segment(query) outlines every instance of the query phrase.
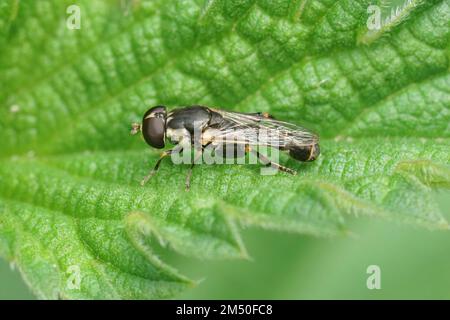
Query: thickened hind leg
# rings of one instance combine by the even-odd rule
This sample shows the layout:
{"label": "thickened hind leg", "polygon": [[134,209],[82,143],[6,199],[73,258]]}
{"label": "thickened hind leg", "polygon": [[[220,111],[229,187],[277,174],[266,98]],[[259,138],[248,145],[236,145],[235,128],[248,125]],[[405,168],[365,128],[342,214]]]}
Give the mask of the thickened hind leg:
{"label": "thickened hind leg", "polygon": [[268,158],[262,154],[260,152],[251,150],[251,152],[255,153],[260,161],[267,166],[270,166],[275,169],[294,175],[298,174],[297,173],[296,171],[287,167],[281,165],[272,161]]}

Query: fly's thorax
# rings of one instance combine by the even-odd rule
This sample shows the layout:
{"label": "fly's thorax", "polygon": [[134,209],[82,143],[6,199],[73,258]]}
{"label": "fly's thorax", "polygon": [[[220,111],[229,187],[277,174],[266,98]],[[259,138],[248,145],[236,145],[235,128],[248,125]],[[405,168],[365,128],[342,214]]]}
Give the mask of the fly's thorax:
{"label": "fly's thorax", "polygon": [[289,152],[289,155],[293,158],[299,161],[307,162],[309,161],[313,161],[318,157],[320,153],[320,149],[319,144],[313,144],[315,145],[301,146],[291,146],[288,148]]}
{"label": "fly's thorax", "polygon": [[222,124],[224,120],[222,116],[218,113],[210,109],[208,109],[209,113],[210,113],[210,117],[208,125],[213,127],[217,127],[221,125]]}
{"label": "fly's thorax", "polygon": [[169,113],[167,119],[167,129],[186,129],[189,133],[194,134],[194,130],[200,128],[204,129],[208,125],[210,118],[210,113],[208,108],[200,106],[193,106],[189,107],[175,109]]}
{"label": "fly's thorax", "polygon": [[168,126],[167,125],[166,132],[166,138],[169,139],[172,144],[180,143],[183,140],[191,141],[191,135],[189,131],[184,128],[173,129]]}

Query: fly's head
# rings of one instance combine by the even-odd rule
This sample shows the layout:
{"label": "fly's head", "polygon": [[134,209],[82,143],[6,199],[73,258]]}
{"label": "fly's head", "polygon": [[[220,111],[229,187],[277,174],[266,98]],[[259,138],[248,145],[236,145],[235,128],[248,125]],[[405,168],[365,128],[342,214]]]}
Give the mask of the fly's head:
{"label": "fly's head", "polygon": [[143,117],[142,124],[137,123],[133,123],[132,126],[131,134],[136,134],[141,130],[143,135],[145,142],[152,147],[160,149],[165,147],[165,143],[166,119],[166,115],[167,115],[165,106],[156,106],[151,108],[145,113]]}

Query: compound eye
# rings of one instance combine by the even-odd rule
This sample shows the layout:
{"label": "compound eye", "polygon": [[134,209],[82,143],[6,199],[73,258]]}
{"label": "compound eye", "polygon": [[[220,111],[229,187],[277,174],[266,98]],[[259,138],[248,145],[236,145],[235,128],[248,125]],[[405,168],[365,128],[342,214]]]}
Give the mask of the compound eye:
{"label": "compound eye", "polygon": [[165,144],[164,142],[165,134],[165,116],[166,114],[165,107],[158,106],[152,108],[146,112],[143,118],[142,129],[143,136],[146,142],[151,146],[159,149],[164,148]]}

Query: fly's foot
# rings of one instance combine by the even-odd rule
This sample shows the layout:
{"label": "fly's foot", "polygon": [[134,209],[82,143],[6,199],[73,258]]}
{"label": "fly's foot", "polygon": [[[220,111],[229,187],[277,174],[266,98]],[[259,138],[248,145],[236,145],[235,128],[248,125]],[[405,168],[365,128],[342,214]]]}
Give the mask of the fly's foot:
{"label": "fly's foot", "polygon": [[149,174],[144,177],[140,183],[141,186],[143,186],[153,177],[156,172],[156,170],[152,170]]}
{"label": "fly's foot", "polygon": [[265,165],[268,167],[271,166],[273,168],[281,171],[284,172],[288,173],[292,175],[297,175],[297,171],[287,167],[281,165],[277,163],[271,162]]}
{"label": "fly's foot", "polygon": [[281,171],[294,175],[297,175],[297,171],[284,166],[278,165],[278,169]]}
{"label": "fly's foot", "polygon": [[190,182],[192,174],[192,166],[191,169],[190,167],[186,176],[185,187],[185,191],[189,191],[190,189]]}

